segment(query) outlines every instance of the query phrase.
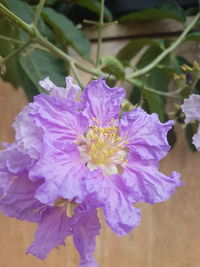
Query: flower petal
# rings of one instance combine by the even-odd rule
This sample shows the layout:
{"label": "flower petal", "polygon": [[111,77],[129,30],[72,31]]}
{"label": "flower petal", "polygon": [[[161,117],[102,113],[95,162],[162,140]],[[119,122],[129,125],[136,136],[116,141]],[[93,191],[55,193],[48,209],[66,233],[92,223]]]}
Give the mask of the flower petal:
{"label": "flower petal", "polygon": [[30,105],[24,107],[20,113],[16,116],[15,121],[13,124],[16,133],[15,137],[18,148],[18,149],[24,153],[28,154],[31,158],[37,159],[42,148],[42,144],[43,130],[35,125],[31,117],[30,118],[30,113],[33,112],[33,107],[32,109],[31,104],[28,104]]}
{"label": "flower petal", "polygon": [[88,173],[88,169],[80,157],[80,153],[75,144],[66,143],[64,144],[58,142],[54,145],[44,145],[44,153],[39,160],[31,170],[29,174],[31,180],[36,180],[40,178],[44,178],[45,182],[38,189],[35,196],[43,203],[50,204],[56,200],[56,198],[61,197],[71,200],[75,197],[77,201],[81,201],[84,197],[84,191],[82,187],[83,179]]}
{"label": "flower petal", "polygon": [[140,211],[132,206],[131,202],[129,200],[126,196],[123,191],[123,185],[118,183],[118,176],[112,175],[114,176],[104,177],[100,170],[96,170],[92,173],[91,173],[86,182],[86,187],[89,193],[94,196],[94,200],[96,197],[96,204],[100,207],[102,207],[108,224],[114,232],[115,232],[120,236],[128,233],[140,223]]}
{"label": "flower petal", "polygon": [[28,247],[27,253],[30,253],[39,258],[43,260],[51,250],[52,249],[57,247],[60,245],[65,245],[64,241],[67,236],[71,234],[71,229],[69,221],[69,219],[66,215],[66,210],[61,207],[48,207],[42,212],[41,219],[37,230],[35,234],[35,240],[29,248]]}
{"label": "flower petal", "polygon": [[128,158],[128,162],[126,166],[122,175],[122,179],[126,185],[131,189],[131,198],[130,196],[131,201],[135,202],[139,201],[151,203],[151,204],[164,201],[168,199],[174,192],[176,188],[184,184],[184,183],[180,181],[180,175],[176,172],[172,172],[169,177],[165,176],[163,173],[159,172],[156,166],[152,166],[148,161],[142,159],[135,153],[130,153]]}
{"label": "flower petal", "polygon": [[112,185],[109,190],[109,193],[107,197],[107,202],[105,203],[103,208],[106,219],[106,220],[108,224],[114,232],[116,232],[119,236],[128,234],[133,229],[140,224],[140,210],[133,207],[133,206],[126,196],[123,194],[124,193]]}
{"label": "flower petal", "polygon": [[189,123],[189,122],[197,120],[200,121],[200,95],[197,95],[193,94],[187,99],[185,99],[183,105],[180,107],[182,107],[182,111],[184,112],[186,117],[185,119],[185,123]]}
{"label": "flower petal", "polygon": [[76,208],[74,218],[73,216],[71,224],[72,226],[73,237],[74,243],[75,245],[80,254],[80,263],[79,267],[96,267],[98,266],[93,256],[94,250],[95,252],[96,240],[96,236],[99,235],[101,226],[97,215],[97,210],[93,208],[87,208],[85,204],[83,204]]}
{"label": "flower petal", "polygon": [[[38,222],[40,218],[40,216],[39,212],[37,212],[43,205],[36,199],[34,197],[35,192],[38,187],[41,183],[41,181],[35,182],[35,183],[31,181],[27,178],[26,173],[24,173],[14,177],[6,177],[11,181],[9,187],[6,192],[6,195],[1,199],[0,200],[0,208],[4,213],[5,215],[16,218],[16,219],[25,220],[33,222]],[[14,178],[11,180],[9,179]]]}
{"label": "flower petal", "polygon": [[143,159],[152,160],[159,160],[163,158],[167,153],[170,148],[167,139],[167,134],[170,129],[174,123],[173,121],[169,121],[165,123],[161,123],[158,118],[158,115],[154,113],[150,115],[140,108],[135,108],[129,113],[124,113],[119,126],[121,136],[128,140],[128,147],[132,150],[137,152]]}
{"label": "flower petal", "polygon": [[45,133],[49,133],[52,139],[59,140],[76,140],[80,135],[84,135],[88,127],[88,121],[83,115],[76,111],[66,105],[66,100],[64,101],[55,98],[51,96],[41,94],[41,95],[35,97],[35,102],[31,105],[34,110],[30,115],[36,126],[42,129]]}
{"label": "flower petal", "polygon": [[111,119],[118,119],[119,114],[120,110],[120,105],[122,102],[125,96],[125,91],[124,89],[119,87],[111,88],[107,86],[105,81],[101,78],[102,79],[95,80],[89,83],[85,90],[84,91],[82,96],[84,109],[83,114],[89,119],[90,125],[94,124],[94,118],[99,120],[98,121],[100,122],[101,126],[105,126],[108,125]]}
{"label": "flower petal", "polygon": [[48,77],[43,80],[39,82],[40,86],[44,88],[46,90],[50,92],[50,95],[61,98],[67,98],[68,102],[69,100],[73,100],[74,101],[76,96],[81,93],[81,90],[79,86],[74,84],[73,83],[73,78],[69,76],[67,77],[66,78],[66,86],[65,88],[56,86]]}
{"label": "flower petal", "polygon": [[199,125],[197,133],[193,135],[193,143],[198,151],[200,151],[200,125]]}
{"label": "flower petal", "polygon": [[8,171],[12,173],[18,173],[23,171],[24,170],[29,168],[30,167],[32,163],[32,159],[27,155],[19,151],[17,145],[14,143],[6,146],[6,149],[0,151],[0,170],[3,171]]}

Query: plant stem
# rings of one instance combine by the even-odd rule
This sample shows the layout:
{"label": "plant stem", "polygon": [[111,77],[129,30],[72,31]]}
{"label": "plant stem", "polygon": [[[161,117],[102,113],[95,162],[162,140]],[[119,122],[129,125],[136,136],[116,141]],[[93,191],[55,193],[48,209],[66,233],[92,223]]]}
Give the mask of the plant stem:
{"label": "plant stem", "polygon": [[33,34],[32,26],[26,23],[17,16],[4,6],[5,5],[0,4],[0,13],[2,14],[9,19],[10,19],[11,22],[16,25],[23,29],[24,31],[30,35],[34,35]]}
{"label": "plant stem", "polygon": [[21,44],[22,42],[22,41],[12,38],[2,35],[0,35],[0,39],[6,40],[11,42]]}
{"label": "plant stem", "polygon": [[128,78],[134,78],[144,74],[148,72],[152,69],[159,63],[171,52],[176,48],[177,48],[180,43],[184,40],[186,36],[189,32],[194,26],[196,24],[200,17],[200,11],[188,25],[182,33],[177,39],[175,42],[173,42],[171,46],[170,46],[165,50],[157,57],[148,65],[145,67],[139,70],[128,76]]}
{"label": "plant stem", "polygon": [[102,38],[102,34],[104,23],[104,0],[101,0],[101,6],[100,15],[98,27],[98,40],[97,47],[96,62],[96,67],[100,66],[99,65],[100,56],[101,48]]}
{"label": "plant stem", "polygon": [[94,69],[90,69],[86,66],[76,61],[71,57],[67,54],[57,47],[55,46],[45,38],[37,31],[36,32],[35,41],[41,45],[46,48],[50,51],[55,55],[61,58],[65,61],[67,61],[70,65],[72,61],[73,62],[75,66],[81,70],[82,70],[87,73],[89,73],[98,77],[104,74],[100,71],[100,70],[96,68]]}
{"label": "plant stem", "polygon": [[10,53],[10,54],[5,57],[4,57],[2,61],[0,61],[0,65],[3,65],[7,60],[16,55],[20,52],[24,50],[24,49],[30,45],[31,41],[31,39],[25,43]]}
{"label": "plant stem", "polygon": [[[26,32],[31,38],[34,42],[39,44],[50,52],[62,59],[70,64],[73,62],[74,66],[79,69],[85,72],[93,75],[98,77],[103,76],[107,77],[110,74],[102,72],[98,67],[100,52],[100,48],[102,40],[103,19],[104,7],[104,0],[101,0],[101,11],[99,25],[99,32],[97,50],[96,64],[96,68],[91,69],[75,60],[67,54],[57,47],[50,42],[44,37],[40,33],[37,29],[33,24],[30,25],[26,23],[1,4],[0,5],[0,13],[9,19],[14,24],[18,26]],[[158,63],[178,46],[184,39],[188,33],[196,23],[200,17],[200,11],[185,29],[175,42],[168,48],[159,55],[155,60],[145,67],[125,77],[125,81],[127,81],[132,84],[134,84],[132,79],[136,77],[144,74],[148,72],[155,67]],[[155,93],[159,94],[158,91],[155,90]],[[160,92],[163,94],[170,94],[168,93]],[[39,3],[43,3],[43,0]]]}
{"label": "plant stem", "polygon": [[45,4],[46,0],[40,0],[40,1],[36,9],[35,18],[34,16],[33,24],[36,28],[37,26],[37,24],[39,20],[42,10]]}
{"label": "plant stem", "polygon": [[98,77],[103,75],[107,76],[106,75],[98,69],[97,68],[93,69],[90,69],[84,65],[76,61],[71,57],[67,54],[62,51],[62,50],[55,46],[44,37],[43,37],[34,25],[30,25],[26,23],[10,11],[4,6],[0,3],[0,11],[3,15],[11,20],[11,22],[23,29],[26,33],[32,37],[35,42],[40,44],[41,45],[46,48],[55,55],[61,58],[69,63],[73,61],[76,67],[82,70],[87,73],[89,73]]}
{"label": "plant stem", "polygon": [[144,85],[141,81],[134,79],[128,79],[128,81],[134,85],[135,85],[144,90],[152,92],[158,95],[161,95],[174,98],[181,98],[181,97],[177,95],[183,90],[182,88],[172,92],[164,92],[156,90],[152,88],[150,88]]}
{"label": "plant stem", "polygon": [[84,88],[83,84],[81,83],[81,79],[80,78],[76,67],[73,61],[71,61],[70,64],[71,67],[74,75],[76,79],[76,80],[78,83],[81,89],[83,90]]}

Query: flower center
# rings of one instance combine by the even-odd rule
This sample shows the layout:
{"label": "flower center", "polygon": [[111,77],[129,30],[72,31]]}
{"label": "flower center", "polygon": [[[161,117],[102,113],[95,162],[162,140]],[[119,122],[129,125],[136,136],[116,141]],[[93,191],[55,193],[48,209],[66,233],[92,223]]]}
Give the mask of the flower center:
{"label": "flower center", "polygon": [[127,140],[123,140],[120,136],[118,127],[115,125],[113,125],[113,120],[112,123],[109,127],[104,128],[99,126],[100,125],[90,127],[86,133],[84,137],[81,138],[81,142],[79,144],[79,150],[82,157],[85,161],[89,169],[93,170],[99,167],[101,167],[106,174],[109,175],[119,173],[119,167],[123,165],[126,161],[126,157],[128,152],[127,148],[124,146],[127,144]]}

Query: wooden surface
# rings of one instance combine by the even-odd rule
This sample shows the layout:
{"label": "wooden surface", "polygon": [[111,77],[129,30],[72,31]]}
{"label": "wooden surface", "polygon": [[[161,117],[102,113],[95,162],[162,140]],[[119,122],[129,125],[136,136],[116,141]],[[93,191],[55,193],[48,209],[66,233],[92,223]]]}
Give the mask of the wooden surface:
{"label": "wooden surface", "polygon": [[[161,163],[161,169],[165,174],[169,174],[173,170],[179,171],[187,185],[178,189],[171,199],[164,203],[154,205],[142,204],[137,204],[142,210],[142,220],[141,225],[137,228],[128,236],[119,238],[107,227],[102,219],[103,225],[101,236],[97,238],[96,256],[100,267],[200,267],[200,261],[200,173],[199,169],[200,153],[195,154],[189,151],[184,138],[180,127],[176,127],[179,136],[177,145]],[[59,250],[53,250],[47,259],[42,261],[30,255],[25,255],[26,249],[33,240],[36,225],[5,217],[4,215],[0,214],[0,267],[77,267],[79,260],[78,254],[74,248],[72,240],[68,237],[66,247],[62,246]],[[0,141],[12,142],[14,132],[11,125],[15,116],[27,102],[22,90],[15,90],[8,84],[0,82]],[[124,41],[112,43],[106,42],[103,49],[104,55],[114,54],[119,48],[124,45]],[[183,47],[180,53],[190,53],[189,58],[195,58],[191,53],[191,44],[187,47]],[[82,75],[82,79],[85,85],[88,80],[88,75]]]}

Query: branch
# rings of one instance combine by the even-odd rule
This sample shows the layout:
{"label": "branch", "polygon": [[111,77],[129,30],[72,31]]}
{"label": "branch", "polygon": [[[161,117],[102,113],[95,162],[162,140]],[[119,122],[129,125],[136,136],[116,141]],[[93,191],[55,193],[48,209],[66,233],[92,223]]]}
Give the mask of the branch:
{"label": "branch", "polygon": [[40,1],[36,9],[35,18],[34,16],[33,24],[36,28],[37,26],[37,24],[39,20],[42,10],[45,4],[46,0],[40,0]]}
{"label": "branch", "polygon": [[30,25],[26,23],[17,16],[4,6],[5,5],[0,4],[0,13],[6,17],[14,24],[18,26],[22,29],[27,33],[30,35],[33,35],[33,31],[31,25]]}
{"label": "branch", "polygon": [[145,85],[140,81],[135,79],[128,79],[128,81],[134,85],[135,85],[142,89],[146,91],[149,91],[154,93],[158,95],[161,95],[174,98],[181,98],[181,97],[177,95],[184,89],[182,88],[172,92],[164,92],[156,90],[152,88],[150,88]]}
{"label": "branch", "polygon": [[100,13],[98,32],[98,40],[97,47],[96,62],[96,66],[97,68],[99,64],[100,54],[102,39],[102,34],[104,23],[104,0],[101,0],[101,8]]}
{"label": "branch", "polygon": [[76,61],[71,57],[67,54],[62,51],[62,50],[55,46],[44,37],[43,37],[34,25],[30,25],[26,23],[1,4],[0,5],[0,13],[2,14],[9,19],[14,24],[18,26],[22,29],[29,35],[32,37],[32,40],[46,48],[55,55],[67,62],[69,63],[73,61],[76,67],[83,71],[87,73],[89,73],[98,77],[103,75],[107,77],[107,74],[105,74],[98,69],[97,68],[93,69],[90,69],[84,65]]}
{"label": "branch", "polygon": [[72,71],[76,79],[76,80],[78,83],[81,89],[83,90],[84,87],[82,83],[81,84],[81,79],[80,78],[77,70],[75,65],[73,61],[71,61],[70,64]]}
{"label": "branch", "polygon": [[9,37],[2,35],[0,35],[0,39],[6,40],[12,42],[20,44],[22,43],[22,41]]}
{"label": "branch", "polygon": [[200,17],[200,11],[185,29],[175,42],[171,43],[173,44],[165,50],[148,65],[145,67],[135,72],[129,76],[127,77],[130,78],[134,78],[144,74],[148,72],[152,69],[159,63],[171,52],[177,48],[180,43],[184,40],[186,36],[189,32],[194,26],[196,24]]}
{"label": "branch", "polygon": [[0,65],[3,65],[7,60],[16,55],[20,52],[24,50],[24,49],[30,45],[31,41],[31,39],[27,41],[27,42],[20,46],[16,49],[13,51],[8,55],[1,60],[3,61],[0,61]]}

